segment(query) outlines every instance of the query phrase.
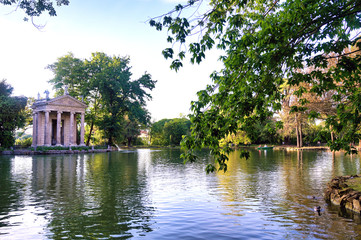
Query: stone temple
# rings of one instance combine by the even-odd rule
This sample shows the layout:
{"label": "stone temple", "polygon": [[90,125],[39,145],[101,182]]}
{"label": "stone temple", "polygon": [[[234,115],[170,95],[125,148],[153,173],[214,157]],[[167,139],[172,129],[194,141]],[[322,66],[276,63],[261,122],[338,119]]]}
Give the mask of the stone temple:
{"label": "stone temple", "polygon": [[[75,145],[85,146],[84,141],[84,117],[87,106],[86,104],[68,95],[66,90],[64,95],[51,99],[48,96],[48,92],[46,92],[47,96],[46,99],[39,99],[35,101],[31,108],[33,109],[33,140],[32,147],[41,146],[77,146]],[[77,123],[80,122],[80,136],[78,136]],[[78,120],[79,116],[81,120]]]}

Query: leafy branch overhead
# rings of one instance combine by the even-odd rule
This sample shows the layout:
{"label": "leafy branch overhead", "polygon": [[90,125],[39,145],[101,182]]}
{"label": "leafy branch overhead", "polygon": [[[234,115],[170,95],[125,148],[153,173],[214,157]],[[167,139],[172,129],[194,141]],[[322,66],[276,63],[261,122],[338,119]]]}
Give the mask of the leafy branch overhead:
{"label": "leafy branch overhead", "polygon": [[16,7],[15,8],[14,10],[21,9],[30,17],[35,17],[40,16],[43,12],[47,12],[51,16],[56,16],[56,11],[54,5],[58,6],[65,5],[69,5],[69,0],[0,0],[0,4],[12,6]]}
{"label": "leafy branch overhead", "polygon": [[[188,49],[192,63],[199,63],[206,57],[207,51],[215,47],[224,51],[224,55],[220,58],[224,65],[222,70],[211,75],[213,83],[200,93],[198,100],[192,103],[192,135],[184,140],[183,145],[187,151],[184,155],[186,159],[195,160],[194,150],[207,146],[218,161],[218,169],[226,169],[227,154],[232,151],[225,147],[220,146],[219,141],[224,137],[251,126],[256,121],[264,119],[280,110],[285,96],[282,88],[286,82],[291,86],[299,86],[295,91],[299,100],[299,105],[293,107],[292,111],[305,112],[309,103],[303,96],[309,92],[321,96],[333,91],[335,114],[325,119],[328,126],[339,133],[338,139],[330,145],[332,150],[344,149],[351,151],[349,142],[358,142],[360,126],[359,122],[361,107],[359,103],[361,98],[360,84],[361,56],[360,52],[361,2],[356,0],[343,0],[337,1],[321,0],[317,1],[311,0],[262,0],[258,1],[238,0],[193,0],[183,5],[178,5],[170,12],[150,20],[149,24],[159,30],[167,29],[168,33],[167,41],[172,45],[162,52],[166,58],[172,59],[171,68],[177,70],[182,67],[186,52],[182,49]],[[313,116],[318,116],[317,111],[311,110]],[[311,71],[301,71],[307,68]],[[214,171],[214,167],[207,167]]]}
{"label": "leafy branch overhead", "polygon": [[0,4],[5,5],[11,6],[13,7],[13,11],[17,11],[19,9],[23,10],[25,12],[26,16],[25,18],[24,16],[24,21],[29,21],[28,17],[30,17],[32,24],[38,28],[42,28],[43,26],[38,25],[34,23],[34,17],[38,17],[44,13],[45,12],[46,12],[51,16],[55,16],[57,15],[56,11],[55,6],[69,5],[69,0],[0,0]]}

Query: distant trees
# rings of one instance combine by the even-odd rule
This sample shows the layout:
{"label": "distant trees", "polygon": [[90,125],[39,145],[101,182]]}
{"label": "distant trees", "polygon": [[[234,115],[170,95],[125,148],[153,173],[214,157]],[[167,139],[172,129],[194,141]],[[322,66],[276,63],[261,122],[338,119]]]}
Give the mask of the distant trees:
{"label": "distant trees", "polygon": [[150,140],[152,145],[167,145],[167,139],[165,138],[163,133],[164,125],[172,119],[163,119],[156,122],[151,125],[150,134]]}
{"label": "distant trees", "polygon": [[152,145],[160,145],[164,146],[171,145],[179,145],[184,135],[188,135],[190,132],[191,121],[185,118],[175,118],[173,119],[163,119],[152,124],[150,132],[151,142]]}
{"label": "distant trees", "polygon": [[108,56],[104,53],[97,52],[92,54],[92,58],[83,60],[76,58],[71,53],[58,59],[54,64],[47,66],[54,74],[54,78],[49,81],[55,87],[57,96],[63,94],[64,90],[64,86],[68,86],[70,95],[79,99],[83,98],[88,107],[85,118],[86,123],[89,127],[86,136],[86,144],[89,145],[95,125],[101,130],[109,145],[113,145],[116,141],[123,133],[123,127],[130,122],[137,122],[141,125],[147,125],[150,120],[150,116],[148,112],[145,108],[146,100],[151,98],[150,92],[155,86],[156,81],[152,80],[150,74],[144,73],[139,79],[133,80],[131,78],[132,74],[130,70],[129,61],[129,57]]}
{"label": "distant trees", "polygon": [[[321,96],[310,90],[314,87],[314,84],[307,83],[302,83],[297,86],[290,86],[286,80],[283,90],[285,96],[282,102],[282,111],[280,112],[280,116],[283,123],[283,129],[281,131],[285,137],[290,136],[291,132],[295,134],[297,139],[296,143],[297,147],[302,147],[304,142],[303,139],[303,129],[316,118],[320,120],[332,116],[336,116],[336,103],[333,98],[333,91],[324,92]],[[304,72],[309,72],[310,70],[305,69]]]}
{"label": "distant trees", "polygon": [[26,121],[26,113],[24,112],[27,101],[27,97],[15,97],[11,96],[13,89],[10,85],[6,83],[6,80],[2,80],[0,83],[0,147],[7,148],[13,146],[15,141],[15,130],[24,126]]}

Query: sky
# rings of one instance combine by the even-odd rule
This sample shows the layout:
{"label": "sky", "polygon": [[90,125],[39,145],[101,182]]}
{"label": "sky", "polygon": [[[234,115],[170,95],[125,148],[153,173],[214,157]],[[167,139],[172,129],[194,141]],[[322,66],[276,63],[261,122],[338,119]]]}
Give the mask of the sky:
{"label": "sky", "polygon": [[146,72],[151,74],[153,79],[158,81],[155,88],[151,93],[153,99],[147,103],[147,108],[151,114],[153,122],[166,118],[176,118],[190,113],[190,102],[197,99],[196,92],[205,88],[207,84],[211,83],[209,76],[213,71],[220,69],[219,54],[215,51],[208,54],[207,59],[199,65],[193,65],[186,61],[184,67],[177,72],[169,68],[171,62],[164,59],[161,53],[166,47],[172,47],[166,41],[167,31],[160,32],[149,26],[147,20],[172,10],[174,6],[185,1],[179,0],[81,0],[71,0],[69,5],[56,8],[57,16],[52,18],[46,13],[39,18],[33,20],[39,25],[45,25],[42,30],[37,29],[29,22],[22,21],[26,14],[20,10],[15,11],[13,6],[0,5],[0,79],[5,79],[14,89],[13,95],[23,95],[27,97],[37,97],[38,92],[44,97],[44,91],[49,89],[51,97],[54,91],[48,82],[53,76],[52,72],[45,67],[55,62],[58,58],[72,52],[76,58],[89,59],[92,52],[103,52],[112,56],[129,56],[133,74],[132,78],[136,79]]}

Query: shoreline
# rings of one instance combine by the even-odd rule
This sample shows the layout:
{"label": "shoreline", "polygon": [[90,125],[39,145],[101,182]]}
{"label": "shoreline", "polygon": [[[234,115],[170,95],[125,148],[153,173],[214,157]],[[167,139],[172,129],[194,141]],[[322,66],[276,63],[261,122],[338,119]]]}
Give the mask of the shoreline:
{"label": "shoreline", "polygon": [[[307,146],[299,148],[293,145],[273,145],[271,144],[266,146],[273,147],[274,150],[329,150],[331,149],[327,146]],[[260,146],[258,145],[252,145],[250,146],[240,146],[236,147],[236,149],[243,148],[247,148],[256,149]]]}
{"label": "shoreline", "polygon": [[70,154],[89,153],[99,153],[115,151],[116,150],[110,149],[97,149],[91,150],[93,149],[85,150],[53,150],[37,151],[27,150],[23,150],[19,149],[21,150],[7,150],[0,152],[0,155],[46,155],[65,154]]}
{"label": "shoreline", "polygon": [[133,146],[129,147],[125,146],[123,146],[119,148],[120,149],[114,147],[105,149],[93,149],[83,150],[71,150],[67,149],[63,150],[43,150],[37,151],[26,149],[22,149],[8,150],[0,151],[0,156],[3,155],[9,155],[7,156],[14,155],[50,155],[69,154],[74,154],[95,153],[99,153],[110,152],[123,151],[129,150],[146,148],[155,149],[161,149],[159,148],[169,149],[180,148],[178,147],[171,147],[167,146],[163,147],[157,146]]}
{"label": "shoreline", "polygon": [[[135,149],[141,148],[158,149],[179,149],[179,146],[133,146],[129,147],[123,146],[118,149],[113,147],[109,149],[104,149],[72,150],[50,150],[34,151],[27,149],[22,149],[8,150],[0,151],[0,155],[46,155],[65,154],[69,154],[92,153],[100,153],[117,151]],[[309,146],[298,148],[292,145],[273,145],[273,151],[274,150],[296,151],[303,150],[313,150],[330,151],[330,148],[327,146]],[[249,146],[238,146],[234,148],[235,150],[244,148],[249,149],[257,149],[258,145],[253,145]],[[357,146],[356,149],[361,150],[359,146]],[[258,150],[261,151],[263,150]]]}
{"label": "shoreline", "polygon": [[324,197],[325,201],[333,204],[334,205],[338,206],[342,209],[346,209],[356,213],[361,214],[361,192],[355,190],[348,186],[347,182],[349,179],[360,178],[360,175],[348,175],[346,176],[342,176],[334,177],[331,181],[327,183],[327,187],[324,193]]}

